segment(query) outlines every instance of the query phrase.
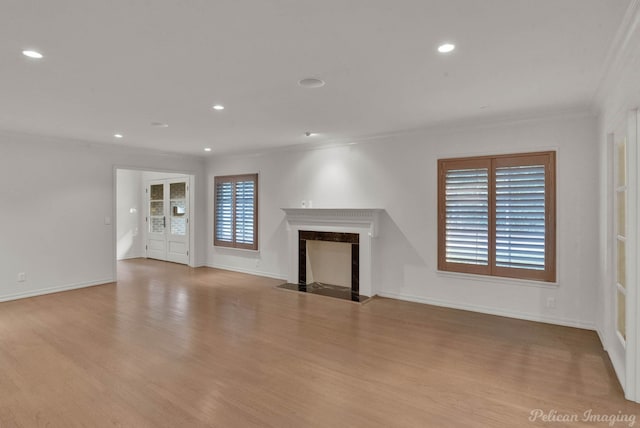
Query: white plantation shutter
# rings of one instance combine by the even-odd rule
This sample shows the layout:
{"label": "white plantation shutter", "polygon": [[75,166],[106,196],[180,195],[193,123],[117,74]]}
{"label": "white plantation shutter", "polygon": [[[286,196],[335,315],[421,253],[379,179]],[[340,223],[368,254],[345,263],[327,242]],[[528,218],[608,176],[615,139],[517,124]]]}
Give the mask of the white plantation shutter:
{"label": "white plantation shutter", "polygon": [[545,270],[545,165],[533,165],[496,168],[496,265],[500,267],[541,270]]}
{"label": "white plantation shutter", "polygon": [[443,160],[438,161],[438,211],[439,215],[438,238],[438,266],[440,270],[550,281],[555,281],[555,152],[538,153]]}
{"label": "white plantation shutter", "polygon": [[257,195],[258,177],[257,174],[215,177],[215,214],[214,226],[215,230],[214,245],[250,249],[257,249]]}
{"label": "white plantation shutter", "polygon": [[254,240],[254,216],[255,208],[254,204],[255,192],[255,182],[252,180],[247,180],[243,181],[237,181],[235,185],[236,196],[235,203],[235,217],[236,221],[235,238],[236,243],[247,244],[253,244]]}
{"label": "white plantation shutter", "polygon": [[217,182],[215,190],[215,240],[224,242],[233,243],[233,183],[229,182]]}
{"label": "white plantation shutter", "polygon": [[450,170],[446,172],[446,261],[449,262],[481,265],[488,265],[489,211],[488,202],[488,169],[483,167],[478,169],[464,169]]}

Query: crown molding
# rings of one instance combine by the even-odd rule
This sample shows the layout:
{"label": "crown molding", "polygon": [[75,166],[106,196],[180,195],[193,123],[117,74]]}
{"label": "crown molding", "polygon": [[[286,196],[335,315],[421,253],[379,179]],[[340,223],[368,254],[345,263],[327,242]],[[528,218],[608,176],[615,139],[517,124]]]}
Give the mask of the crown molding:
{"label": "crown molding", "polygon": [[477,130],[511,126],[555,120],[563,120],[583,118],[595,118],[595,114],[587,104],[568,108],[553,108],[530,110],[504,115],[495,115],[487,117],[460,118],[434,123],[423,127],[403,129],[375,134],[356,136],[349,136],[334,138],[319,142],[259,148],[220,153],[209,158],[210,161],[219,161],[223,159],[246,158],[256,158],[279,153],[305,152],[339,148],[348,148],[352,146],[391,139],[409,138],[414,137],[418,138],[448,135]]}
{"label": "crown molding", "polygon": [[610,45],[602,67],[601,76],[596,90],[592,99],[592,107],[594,113],[598,113],[604,100],[612,85],[623,68],[627,59],[629,50],[634,46],[633,40],[640,26],[640,0],[631,0],[620,25]]}
{"label": "crown molding", "polygon": [[5,141],[0,141],[0,144],[8,142],[18,142],[22,144],[51,144],[61,148],[63,147],[72,150],[82,149],[93,150],[97,152],[108,153],[142,154],[146,155],[159,156],[197,160],[204,163],[206,157],[196,155],[177,152],[169,152],[151,148],[112,143],[108,143],[97,141],[85,140],[74,137],[64,137],[56,135],[49,135],[23,131],[5,130],[0,129],[0,138]]}

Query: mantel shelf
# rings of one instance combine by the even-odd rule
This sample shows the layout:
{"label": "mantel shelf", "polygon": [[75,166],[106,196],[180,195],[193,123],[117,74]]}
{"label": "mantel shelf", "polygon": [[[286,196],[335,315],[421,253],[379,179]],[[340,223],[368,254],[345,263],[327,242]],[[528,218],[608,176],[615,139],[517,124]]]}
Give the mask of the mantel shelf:
{"label": "mantel shelf", "polygon": [[364,217],[385,211],[384,209],[378,208],[281,208],[286,214],[315,216],[330,215],[340,215],[350,217],[355,217],[362,216]]}
{"label": "mantel shelf", "polygon": [[346,224],[363,223],[370,225],[372,237],[377,236],[378,225],[378,221],[380,213],[384,212],[384,209],[376,208],[281,208],[286,214],[287,222],[292,223],[319,222],[342,223]]}

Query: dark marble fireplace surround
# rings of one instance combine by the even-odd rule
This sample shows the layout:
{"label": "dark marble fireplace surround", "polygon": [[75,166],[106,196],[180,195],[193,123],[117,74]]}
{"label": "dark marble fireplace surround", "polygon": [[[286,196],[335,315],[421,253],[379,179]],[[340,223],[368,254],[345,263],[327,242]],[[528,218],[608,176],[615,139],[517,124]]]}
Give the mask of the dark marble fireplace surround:
{"label": "dark marble fireplace surround", "polygon": [[[359,291],[359,233],[343,233],[300,230],[298,233],[298,284],[283,284],[283,288],[291,289],[345,299],[357,302],[363,301],[368,296],[360,296]],[[350,290],[345,287],[317,283],[307,284],[307,241],[325,241],[351,244],[351,285]]]}

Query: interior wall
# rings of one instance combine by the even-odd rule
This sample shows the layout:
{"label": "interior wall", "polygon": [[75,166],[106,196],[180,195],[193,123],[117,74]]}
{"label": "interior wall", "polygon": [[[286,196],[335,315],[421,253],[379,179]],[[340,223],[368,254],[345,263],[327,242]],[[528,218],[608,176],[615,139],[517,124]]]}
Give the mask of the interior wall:
{"label": "interior wall", "polygon": [[[288,271],[287,229],[282,207],[300,207],[302,201],[313,201],[313,208],[382,208],[386,210],[381,216],[379,237],[373,240],[373,288],[378,295],[521,318],[589,328],[594,328],[595,297],[598,251],[598,204],[596,188],[598,184],[597,165],[596,119],[588,113],[560,117],[445,130],[410,133],[330,148],[273,151],[260,155],[215,157],[208,162],[208,218],[213,219],[213,178],[218,175],[259,172],[259,215],[260,251],[254,252],[214,247],[212,221],[208,223],[208,265],[285,279]],[[557,232],[558,276],[556,285],[533,282],[437,272],[437,159],[449,157],[539,151],[557,149]]]}
{"label": "interior wall", "polygon": [[143,257],[145,256],[144,247],[144,215],[145,208],[142,178],[142,172],[135,170],[129,170],[117,169],[117,234],[116,255],[118,260]]}
{"label": "interior wall", "polygon": [[[114,281],[115,275],[115,241],[114,223],[116,219],[115,194],[115,168],[179,171],[189,171],[195,175],[198,200],[205,200],[204,161],[199,158],[166,154],[147,150],[136,150],[118,146],[104,145],[36,136],[0,133],[0,195],[4,206],[0,213],[0,222],[5,226],[0,244],[0,301]],[[202,203],[200,212],[196,213],[196,263],[200,265],[205,263],[205,207]],[[26,282],[17,282],[19,272],[26,273]]]}

